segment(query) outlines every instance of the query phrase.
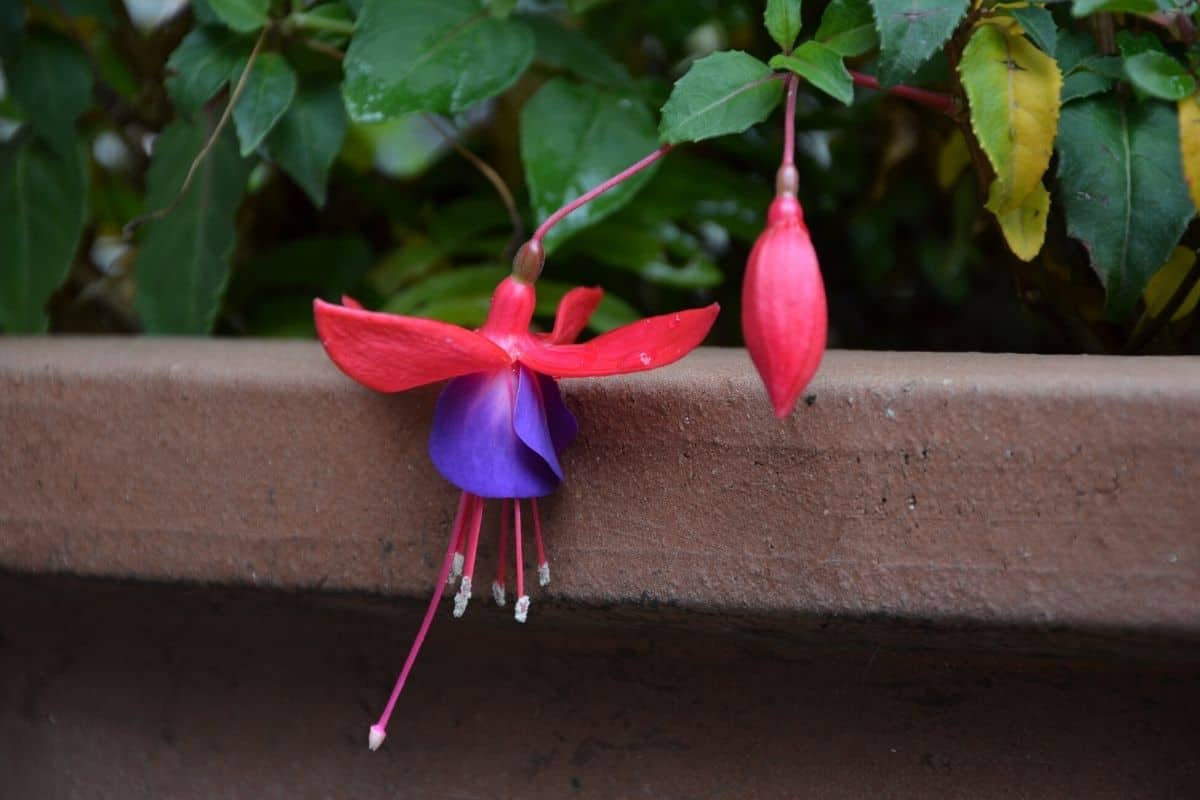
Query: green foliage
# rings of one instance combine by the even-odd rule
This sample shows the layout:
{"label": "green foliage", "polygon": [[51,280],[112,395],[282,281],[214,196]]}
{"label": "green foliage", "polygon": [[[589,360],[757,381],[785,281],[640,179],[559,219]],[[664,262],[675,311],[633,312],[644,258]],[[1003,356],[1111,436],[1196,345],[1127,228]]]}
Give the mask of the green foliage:
{"label": "green foliage", "polygon": [[1036,46],[1050,56],[1055,56],[1057,47],[1057,29],[1052,14],[1047,9],[1034,5],[1009,9],[1008,13],[1018,22],[1025,33]]}
{"label": "green foliage", "polygon": [[829,47],[816,41],[809,41],[800,46],[790,55],[777,55],[771,59],[770,64],[772,68],[789,70],[804,78],[815,87],[847,105],[853,101],[853,81],[840,55]]}
{"label": "green foliage", "polygon": [[271,158],[300,185],[318,207],[324,206],[329,171],[342,146],[347,131],[347,120],[337,86],[331,82],[301,88],[295,100],[268,136],[267,145]]}
{"label": "green foliage", "polygon": [[874,26],[874,18],[869,0],[832,0],[822,16],[820,24],[814,36],[815,40],[822,43],[843,57],[859,56],[878,47],[878,35]]}
{"label": "green foliage", "polygon": [[485,14],[478,0],[367,0],[344,62],[345,80],[343,91],[350,117],[359,122],[377,122],[413,111],[459,112],[510,87],[530,64],[534,50],[533,34],[517,19],[500,20]]}
{"label": "green foliage", "polygon": [[230,81],[230,75],[239,64],[244,64],[253,46],[252,40],[220,27],[199,27],[189,33],[172,53],[166,67],[174,74],[166,80],[166,88],[176,108],[188,116],[193,115]]}
{"label": "green foliage", "polygon": [[744,52],[729,51],[715,53],[695,62],[685,76],[676,83],[661,113],[660,136],[663,142],[674,144],[686,141],[697,141],[743,131],[766,118],[777,106],[782,96],[782,84],[767,65]]}
{"label": "green foliage", "polygon": [[[654,120],[648,109],[638,100],[557,78],[548,82],[525,104],[521,119],[521,152],[534,215],[540,221],[565,204],[641,158],[656,147]],[[574,212],[552,230],[544,241],[549,252],[575,232],[602,219],[628,202],[654,173],[648,169]]]}
{"label": "green foliage", "polygon": [[[794,149],[805,216],[825,271],[833,339],[843,346],[1118,351],[1143,345],[1160,352],[1200,351],[1199,305],[1186,290],[1197,282],[1200,227],[1191,224],[1200,199],[1200,46],[1190,35],[1194,14],[1174,0],[976,3],[965,0],[811,0],[802,11],[800,0],[514,2],[510,0],[192,0],[190,13],[138,28],[108,0],[0,0],[0,60],[8,92],[0,98],[0,321],[3,330],[113,330],[313,337],[311,298],[353,295],[369,306],[478,326],[515,246],[553,212],[666,143],[678,146],[662,160],[569,215],[545,239],[551,258],[538,285],[537,324],[549,326],[557,301],[574,285],[604,285],[608,293],[591,327],[599,331],[642,315],[718,299],[726,309],[713,341],[736,345],[740,277],[749,250],[763,229],[784,139],[781,101],[788,76],[800,76]],[[122,227],[141,214],[150,220],[122,241]]]}
{"label": "green foliage", "polygon": [[40,137],[66,157],[74,151],[76,145],[75,122],[91,103],[92,73],[86,57],[74,44],[58,36],[49,34],[35,34],[22,42],[6,71],[6,75],[13,97],[23,110]]}
{"label": "green foliage", "polygon": [[217,19],[233,30],[243,33],[254,32],[262,28],[267,21],[267,13],[271,0],[207,0],[207,4]]}
{"label": "green foliage", "polygon": [[68,148],[55,150],[34,137],[23,137],[0,146],[0,242],[4,243],[0,274],[0,328],[11,333],[34,333],[46,330],[48,320],[45,309],[46,302],[67,276],[87,218],[86,204],[88,181],[85,155],[73,135],[66,141]]}
{"label": "green foliage", "polygon": [[[287,111],[296,95],[298,81],[294,72],[281,55],[274,53],[266,53],[257,57],[249,67],[242,93],[233,107],[233,117],[240,145],[241,155],[246,156],[254,151]],[[231,74],[231,83],[236,84],[245,69],[244,65],[238,65]]]}
{"label": "green foliage", "polygon": [[1107,314],[1111,320],[1127,317],[1154,273],[1164,264],[1195,212],[1182,179],[1177,121],[1172,107],[1153,103],[1130,106],[1113,96],[1079,101],[1064,108],[1058,145],[1058,177],[1062,185],[1068,233],[1081,241],[1089,253],[1091,264],[1107,291]]}
{"label": "green foliage", "polygon": [[218,138],[209,156],[201,162],[190,189],[176,201],[191,163],[204,144],[209,132],[203,123],[175,122],[159,136],[147,178],[149,207],[163,210],[179,202],[164,218],[146,224],[137,261],[137,287],[136,306],[148,334],[205,334],[212,329],[229,274],[230,259],[235,242],[234,219],[250,165],[238,155],[232,131],[228,130]]}
{"label": "green foliage", "polygon": [[881,48],[879,67],[879,79],[886,85],[909,79],[949,38],[968,9],[969,0],[871,0]]}
{"label": "green foliage", "polygon": [[1176,101],[1195,94],[1197,87],[1195,77],[1180,63],[1165,53],[1151,50],[1139,53],[1124,60],[1124,70],[1135,86],[1150,96],[1165,100]]}
{"label": "green foliage", "polygon": [[575,30],[564,26],[548,17],[531,17],[523,20],[533,31],[537,58],[548,65],[564,70],[582,80],[595,82],[606,86],[620,88],[628,87],[633,82],[628,70],[611,56],[592,39]]}
{"label": "green foliage", "polygon": [[800,0],[767,0],[763,18],[766,29],[777,44],[785,51],[791,51],[800,32],[802,27],[801,4]]}

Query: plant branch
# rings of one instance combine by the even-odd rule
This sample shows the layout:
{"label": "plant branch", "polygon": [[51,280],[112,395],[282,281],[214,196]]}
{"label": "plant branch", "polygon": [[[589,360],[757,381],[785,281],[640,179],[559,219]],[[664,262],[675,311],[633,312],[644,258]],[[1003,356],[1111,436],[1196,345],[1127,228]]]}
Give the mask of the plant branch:
{"label": "plant branch", "polygon": [[653,164],[673,149],[673,144],[664,144],[639,161],[568,203],[553,213],[537,228],[530,241],[540,250],[542,241],[549,231],[564,218],[574,211]]}
{"label": "plant branch", "polygon": [[524,238],[524,224],[513,194],[501,175],[484,160],[462,144],[458,139],[457,132],[447,126],[443,120],[432,114],[425,114],[426,118],[442,135],[458,154],[474,166],[491,184],[502,201],[508,213],[513,231],[509,244],[505,248],[504,258],[510,258]]}
{"label": "plant branch", "polygon": [[263,28],[251,52],[220,119],[201,149],[193,160],[182,184],[174,200],[167,206],[139,216],[125,225],[122,230],[123,236],[128,240],[140,225],[162,218],[178,208],[188,191],[200,165],[211,151],[229,121],[234,107],[242,95],[250,72],[265,42],[270,26]]}
{"label": "plant branch", "polygon": [[855,71],[849,71],[855,84],[864,87],[881,91],[916,102],[946,114],[953,116],[957,110],[957,103],[954,97],[950,95],[900,84],[883,88],[876,77]]}

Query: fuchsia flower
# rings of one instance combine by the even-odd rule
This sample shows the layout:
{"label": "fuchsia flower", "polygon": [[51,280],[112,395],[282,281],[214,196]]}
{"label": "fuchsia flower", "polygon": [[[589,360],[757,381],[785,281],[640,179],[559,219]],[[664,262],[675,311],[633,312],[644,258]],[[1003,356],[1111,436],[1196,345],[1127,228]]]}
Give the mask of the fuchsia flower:
{"label": "fuchsia flower", "polygon": [[384,742],[386,725],[432,620],[444,585],[462,575],[454,601],[454,616],[462,616],[471,596],[484,501],[502,499],[499,561],[493,594],[498,605],[504,606],[508,534],[513,537],[516,592],[515,619],[525,622],[530,602],[524,586],[521,501],[528,499],[536,543],[539,584],[550,582],[536,498],[552,493],[565,477],[558,456],[578,434],[577,422],[565,405],[555,379],[614,375],[653,369],[677,361],[701,343],[717,317],[718,305],[645,319],[610,332],[582,344],[574,344],[603,295],[599,288],[578,288],[566,294],[560,304],[553,331],[545,336],[528,332],[536,301],[534,285],[515,276],[504,279],[495,290],[486,323],[477,332],[432,320],[369,312],[347,297],[341,306],[317,300],[313,305],[319,337],[328,355],[343,372],[371,389],[393,393],[449,378],[436,407],[428,449],[435,467],[462,491],[447,551],[430,605],[382,716],[370,729],[369,745],[374,751]]}
{"label": "fuchsia flower", "polygon": [[827,314],[824,287],[817,259],[800,205],[793,192],[778,193],[769,208],[767,229],[759,236],[749,258],[743,284],[742,327],[747,349],[763,381],[777,416],[782,418],[790,414],[798,397],[819,367],[826,346]]}

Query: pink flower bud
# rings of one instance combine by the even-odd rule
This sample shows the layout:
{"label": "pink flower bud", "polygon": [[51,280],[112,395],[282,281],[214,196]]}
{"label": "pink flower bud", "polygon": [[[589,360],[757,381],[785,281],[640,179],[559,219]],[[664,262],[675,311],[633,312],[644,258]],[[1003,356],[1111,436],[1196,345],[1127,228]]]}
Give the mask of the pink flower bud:
{"label": "pink flower bud", "polygon": [[749,257],[743,285],[742,329],[748,351],[764,383],[777,416],[783,418],[791,412],[798,397],[818,368],[825,349],[827,329],[827,312],[824,288],[817,259],[799,202],[791,193],[780,193],[769,208],[767,228],[759,237]]}

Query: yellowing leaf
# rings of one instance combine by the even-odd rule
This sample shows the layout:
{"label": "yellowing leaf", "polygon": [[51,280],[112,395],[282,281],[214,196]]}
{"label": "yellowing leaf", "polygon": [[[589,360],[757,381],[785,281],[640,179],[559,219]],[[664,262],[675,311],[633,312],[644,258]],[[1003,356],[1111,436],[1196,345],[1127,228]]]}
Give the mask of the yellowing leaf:
{"label": "yellowing leaf", "polygon": [[1028,195],[1036,189],[1048,167],[1058,126],[1062,77],[1056,62],[1020,35],[1017,26],[981,25],[972,34],[959,65],[959,72],[969,102],[972,127],[996,174],[996,180],[989,195],[988,208],[999,215],[1021,208]]}
{"label": "yellowing leaf", "polygon": [[[1164,309],[1189,273],[1196,259],[1196,252],[1184,247],[1176,247],[1167,262],[1151,279],[1143,295],[1147,311],[1154,316],[1158,316]],[[1171,317],[1173,321],[1181,320],[1192,312],[1200,301],[1200,283],[1196,283],[1183,302]]]}
{"label": "yellowing leaf", "polygon": [[[1045,238],[1050,200],[1050,196],[1044,185],[1039,182],[1027,196],[1020,206],[1012,210],[998,213],[994,211],[1004,236],[1010,248],[1017,257],[1024,261],[1031,261],[1041,249]],[[990,195],[994,195],[997,182],[993,183]],[[991,205],[989,197],[989,209]]]}
{"label": "yellowing leaf", "polygon": [[1200,94],[1178,100],[1178,116],[1183,170],[1193,204],[1200,211]]}
{"label": "yellowing leaf", "polygon": [[937,182],[941,189],[947,190],[955,183],[963,171],[970,163],[970,155],[965,137],[959,129],[955,128],[940,150],[937,168]]}

